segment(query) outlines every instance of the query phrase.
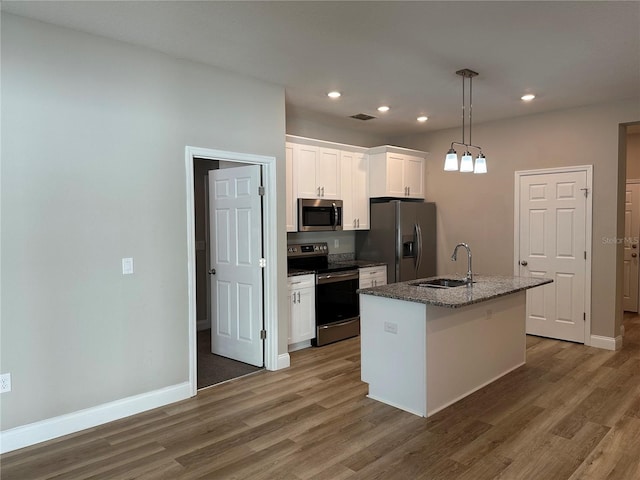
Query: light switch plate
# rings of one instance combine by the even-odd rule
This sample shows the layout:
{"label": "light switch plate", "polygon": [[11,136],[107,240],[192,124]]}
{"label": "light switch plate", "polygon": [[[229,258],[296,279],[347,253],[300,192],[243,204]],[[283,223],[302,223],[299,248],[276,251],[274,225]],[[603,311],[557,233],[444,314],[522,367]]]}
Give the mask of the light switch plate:
{"label": "light switch plate", "polygon": [[125,275],[132,274],[134,273],[133,258],[123,258],[122,261],[122,274]]}

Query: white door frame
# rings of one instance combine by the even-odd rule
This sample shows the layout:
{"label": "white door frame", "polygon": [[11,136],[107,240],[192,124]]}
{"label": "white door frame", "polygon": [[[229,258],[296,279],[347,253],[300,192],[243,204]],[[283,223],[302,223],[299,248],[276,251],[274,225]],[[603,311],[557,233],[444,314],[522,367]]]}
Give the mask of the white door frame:
{"label": "white door frame", "polygon": [[196,306],[195,237],[194,176],[194,158],[226,161],[247,164],[255,164],[263,166],[263,180],[265,188],[265,194],[263,198],[263,224],[264,254],[266,261],[264,272],[264,327],[267,333],[264,345],[265,369],[270,370],[278,370],[278,356],[277,265],[277,250],[276,169],[276,158],[274,157],[187,146],[185,150],[186,184],[187,230],[188,266],[188,288],[189,380],[192,396],[197,394]]}
{"label": "white door frame", "polygon": [[587,253],[585,272],[585,310],[586,316],[584,328],[584,345],[591,346],[591,282],[592,260],[592,216],[593,180],[593,165],[582,165],[580,166],[562,167],[530,170],[516,171],[514,189],[515,194],[514,211],[514,252],[513,267],[515,276],[519,275],[520,247],[519,229],[520,223],[520,179],[524,176],[542,175],[546,174],[580,172],[586,172],[586,187],[588,192],[586,206],[585,232],[586,236],[585,248]]}

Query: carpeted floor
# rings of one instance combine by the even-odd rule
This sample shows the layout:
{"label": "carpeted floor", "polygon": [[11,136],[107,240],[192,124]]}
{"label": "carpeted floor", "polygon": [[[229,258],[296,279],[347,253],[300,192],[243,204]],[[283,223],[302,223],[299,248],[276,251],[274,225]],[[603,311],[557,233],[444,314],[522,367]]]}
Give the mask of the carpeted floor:
{"label": "carpeted floor", "polygon": [[197,388],[200,389],[228,380],[252,373],[263,369],[258,367],[217,355],[211,353],[211,329],[206,330],[201,330],[197,332],[198,349],[197,362]]}

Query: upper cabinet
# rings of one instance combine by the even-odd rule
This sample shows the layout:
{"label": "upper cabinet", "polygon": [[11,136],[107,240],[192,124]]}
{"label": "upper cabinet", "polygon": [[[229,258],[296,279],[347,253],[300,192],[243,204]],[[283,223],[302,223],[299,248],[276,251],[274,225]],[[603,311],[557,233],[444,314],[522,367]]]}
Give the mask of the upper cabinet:
{"label": "upper cabinet", "polygon": [[413,198],[425,199],[424,180],[424,166],[425,152],[390,146],[374,147],[369,150],[370,188],[369,196],[373,198],[380,197]]}
{"label": "upper cabinet", "polygon": [[297,199],[304,198],[338,199],[343,201],[343,230],[369,230],[369,199],[373,197],[424,198],[425,152],[390,146],[367,148],[286,135],[286,227],[288,232],[297,232]]}
{"label": "upper cabinet", "polygon": [[297,190],[297,198],[309,198],[340,199],[340,151],[336,149],[293,143],[293,168],[294,180]]}
{"label": "upper cabinet", "polygon": [[343,230],[369,230],[369,166],[368,155],[359,152],[341,151],[341,171],[343,210]]}

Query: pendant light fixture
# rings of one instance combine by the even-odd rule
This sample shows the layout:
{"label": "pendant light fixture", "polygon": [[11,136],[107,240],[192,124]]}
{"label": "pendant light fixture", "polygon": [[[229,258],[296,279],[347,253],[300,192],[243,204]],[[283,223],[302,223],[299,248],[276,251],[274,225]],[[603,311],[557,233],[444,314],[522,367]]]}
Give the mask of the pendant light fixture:
{"label": "pendant light fixture", "polygon": [[[469,69],[456,70],[456,74],[462,77],[462,142],[452,142],[449,150],[446,155],[445,160],[444,171],[473,172],[479,174],[487,172],[486,158],[482,152],[482,148],[472,144],[472,79],[479,74]],[[465,112],[466,108],[465,95],[465,79],[469,78],[469,140],[466,144],[465,129]],[[458,168],[458,161],[457,152],[453,149],[454,145],[459,145],[464,147],[464,152],[461,158],[460,165]],[[469,149],[475,149],[479,152],[474,163],[474,161]]]}

